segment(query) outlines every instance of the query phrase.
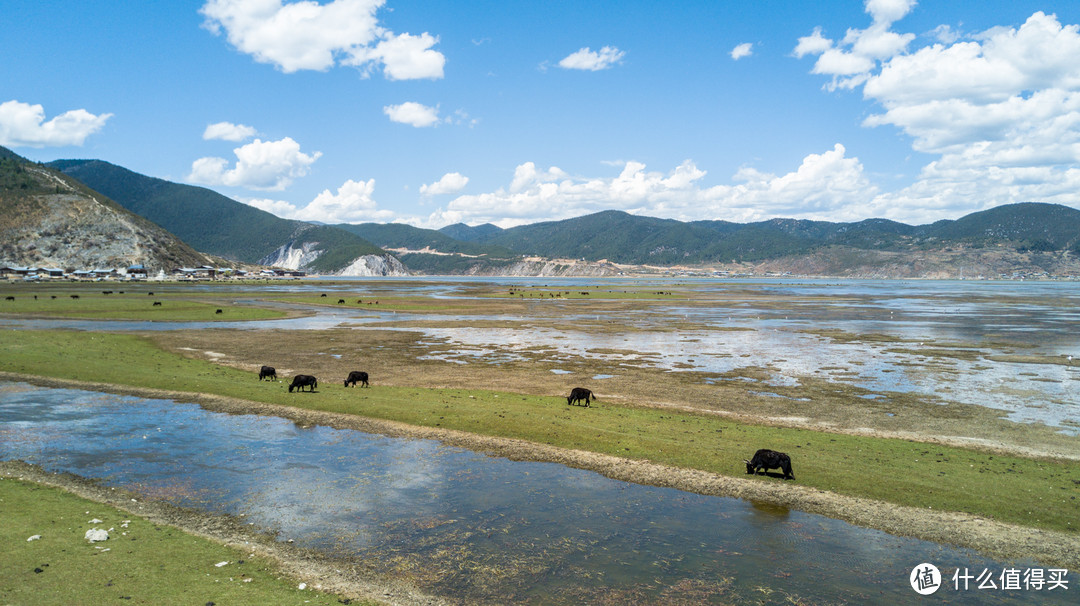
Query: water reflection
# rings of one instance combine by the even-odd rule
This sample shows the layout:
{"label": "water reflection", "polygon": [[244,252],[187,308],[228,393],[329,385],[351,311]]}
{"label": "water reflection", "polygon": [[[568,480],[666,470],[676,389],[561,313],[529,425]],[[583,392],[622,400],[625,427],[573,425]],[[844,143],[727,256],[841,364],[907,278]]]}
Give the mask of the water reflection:
{"label": "water reflection", "polygon": [[[906,580],[913,565],[934,562],[949,576],[956,567],[1003,570],[1007,563],[989,561],[968,551],[895,536],[771,505],[630,484],[554,464],[507,461],[424,440],[390,438],[323,427],[302,428],[279,418],[209,413],[193,405],[0,382],[0,459],[23,459],[44,467],[94,477],[181,505],[240,515],[291,540],[402,578],[460,603],[765,603],[910,602],[913,596]],[[951,603],[1067,603],[1063,595],[1029,592],[948,592]]]}
{"label": "water reflection", "polygon": [[[416,328],[415,322],[447,320],[445,316],[304,307],[310,317],[250,322],[112,322],[77,320],[0,320],[1,326],[19,328],[71,328],[85,330],[175,330],[212,328],[316,330],[343,327],[364,331],[368,323],[406,319],[441,351],[430,358],[458,364],[499,364],[527,359],[516,350],[551,348],[548,359],[556,371],[571,355],[633,366],[722,374],[750,368],[764,369],[771,375],[760,387],[797,386],[809,376],[881,393],[915,393],[969,405],[988,406],[1007,411],[1011,421],[1044,423],[1080,436],[1080,332],[1080,284],[1073,282],[1034,282],[815,280],[757,282],[697,279],[674,284],[716,304],[694,305],[675,299],[645,310],[621,312],[617,320],[596,314],[570,315],[564,325],[573,327],[576,320],[604,323],[599,331],[526,327],[534,320],[545,319],[542,307],[531,314],[483,317],[518,328]],[[230,290],[255,293],[271,289],[283,293],[341,292],[467,298],[478,285],[550,286],[580,289],[593,284],[612,290],[657,284],[644,279],[532,278],[401,278],[237,286]],[[1001,354],[1061,358],[1074,354],[1077,365],[1004,361]],[[844,341],[819,333],[825,328],[855,335],[879,335],[903,341]],[[925,353],[928,349],[961,344],[970,357]],[[213,291],[217,285],[162,287]],[[680,322],[689,327],[675,332],[667,330]]]}

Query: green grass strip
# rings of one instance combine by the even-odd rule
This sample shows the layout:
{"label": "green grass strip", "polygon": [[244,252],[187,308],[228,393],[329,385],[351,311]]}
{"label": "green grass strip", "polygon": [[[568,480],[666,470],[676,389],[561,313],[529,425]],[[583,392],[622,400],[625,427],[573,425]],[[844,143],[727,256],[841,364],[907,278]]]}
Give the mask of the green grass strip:
{"label": "green grass strip", "polygon": [[[0,331],[0,370],[51,377],[189,392],[199,392],[309,409],[342,413],[529,441],[692,468],[735,477],[746,477],[743,461],[763,446],[790,454],[798,484],[848,495],[915,507],[966,512],[1031,527],[1075,532],[1080,524],[1075,515],[1080,503],[1080,462],[1034,459],[898,439],[868,437],[741,423],[711,415],[618,405],[602,401],[589,408],[567,406],[564,398],[490,391],[377,386],[367,389],[343,388],[340,377],[322,377],[316,393],[288,393],[285,383],[258,382],[256,374],[164,352],[146,339],[131,335],[56,331]],[[777,478],[757,477],[756,481],[779,482]]]}
{"label": "green grass strip", "polygon": [[[300,590],[296,581],[282,578],[268,560],[137,517],[115,508],[78,497],[62,490],[8,478],[0,480],[0,508],[4,511],[0,532],[0,603],[51,606],[61,604],[158,604],[337,605],[340,597],[312,590]],[[90,543],[84,536],[89,528],[112,529],[106,542]]]}
{"label": "green grass strip", "polygon": [[[11,295],[14,299],[0,301],[0,312],[31,316],[101,320],[158,321],[238,321],[272,319],[285,317],[286,313],[279,310],[205,302],[187,298],[179,298],[162,293],[150,297],[144,292],[106,295],[99,293],[89,293],[84,289],[72,293],[60,292],[54,295],[38,295],[19,293]],[[72,298],[70,294],[77,294],[78,298]]]}

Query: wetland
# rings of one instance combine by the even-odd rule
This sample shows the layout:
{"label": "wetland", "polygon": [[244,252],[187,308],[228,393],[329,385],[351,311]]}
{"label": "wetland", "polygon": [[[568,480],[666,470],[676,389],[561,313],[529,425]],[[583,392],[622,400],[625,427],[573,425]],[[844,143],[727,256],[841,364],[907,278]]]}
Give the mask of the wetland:
{"label": "wetland", "polygon": [[[824,514],[798,524],[823,528],[839,519],[890,533],[876,540],[859,535],[868,529],[831,530],[866,548],[911,536],[979,550],[943,557],[941,544],[930,547],[941,562],[1031,562],[1067,566],[1080,562],[1074,516],[1080,488],[1080,411],[1075,393],[1080,370],[1068,356],[1080,350],[1076,330],[1080,287],[1070,283],[856,282],[791,282],[688,281],[663,284],[632,280],[410,280],[304,282],[273,286],[153,285],[172,300],[205,302],[209,317],[93,320],[50,308],[41,285],[8,287],[22,307],[0,318],[6,378],[169,399],[171,407],[195,401],[205,409],[283,417],[306,432],[353,430],[467,448],[446,456],[416,445],[405,448],[426,454],[373,476],[391,482],[450,458],[485,452],[546,466],[553,462],[603,474],[570,481],[528,470],[547,492],[529,493],[530,481],[497,479],[488,472],[442,474],[433,503],[372,524],[398,529],[364,557],[392,554],[407,565],[372,572],[416,584],[439,598],[482,600],[479,570],[517,584],[534,564],[526,556],[495,571],[483,567],[507,552],[498,532],[553,554],[571,576],[591,574],[595,544],[620,553],[687,541],[669,528],[634,537],[593,524],[615,516],[636,533],[670,517],[695,521],[688,528],[746,526],[748,501],[787,512],[775,521],[751,526],[790,541],[782,519]],[[640,584],[654,570],[608,562],[603,579],[577,584],[583,598],[595,591],[647,604],[700,594],[725,604],[768,595],[814,602],[853,600],[873,572],[895,577],[897,568],[874,560],[833,593],[812,590],[813,567],[789,577],[756,578],[743,565],[760,560],[736,536],[709,535],[709,549],[738,552],[731,560],[713,554],[690,559],[710,572]],[[480,491],[533,495],[554,518],[540,527],[570,525],[577,509],[597,543],[564,536],[564,551],[527,534],[533,515],[498,522],[523,506],[512,501],[483,507],[442,496],[464,488],[476,475]],[[791,453],[797,482],[744,475],[741,462],[760,446]],[[641,484],[703,508],[671,512],[661,505],[617,510],[621,495]],[[320,389],[299,399],[281,385],[254,381],[260,364],[274,365],[283,378],[300,372],[320,376]],[[479,522],[443,524],[460,514],[422,510],[451,502],[483,513]],[[830,558],[818,536],[783,557],[798,561]],[[601,397],[590,409],[565,406],[565,393],[581,384]],[[370,373],[372,389],[342,389],[336,382],[355,369]],[[604,496],[600,504],[572,501],[567,483]],[[393,493],[377,511],[420,502],[415,495]],[[246,319],[216,318],[213,309],[239,310],[264,309]],[[541,596],[501,586],[516,602],[544,602]],[[460,537],[491,533],[481,548]],[[910,591],[898,576],[885,582],[896,592]],[[678,570],[659,551],[651,556],[666,570]],[[299,465],[312,476],[333,463]],[[106,477],[106,471],[64,469],[89,477]],[[326,535],[364,536],[368,527]],[[722,562],[731,575],[707,567],[708,561]],[[417,579],[418,571],[434,571],[436,579]],[[269,528],[282,526],[271,517],[259,522]],[[36,287],[39,299],[22,300]]]}

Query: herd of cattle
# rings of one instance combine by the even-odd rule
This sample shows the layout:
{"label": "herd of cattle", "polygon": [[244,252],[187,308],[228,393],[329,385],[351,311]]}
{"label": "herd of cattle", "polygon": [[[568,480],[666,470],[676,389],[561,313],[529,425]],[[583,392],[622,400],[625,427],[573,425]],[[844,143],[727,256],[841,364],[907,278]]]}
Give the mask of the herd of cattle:
{"label": "herd of cattle", "polygon": [[[769,469],[778,469],[782,471],[784,479],[795,479],[793,474],[789,455],[768,449],[758,449],[751,460],[744,460],[747,474],[757,475],[759,471],[768,475]],[[590,400],[599,400],[588,388],[574,387],[567,398],[567,405],[583,404],[584,407],[590,407]],[[288,387],[289,394],[295,390],[302,393],[304,387],[308,387],[313,393],[318,384],[315,376],[303,374],[297,374]],[[359,383],[361,387],[370,387],[368,373],[363,371],[351,371],[344,381],[344,387],[355,386]],[[277,380],[277,376],[275,367],[263,365],[259,372],[259,379]]]}

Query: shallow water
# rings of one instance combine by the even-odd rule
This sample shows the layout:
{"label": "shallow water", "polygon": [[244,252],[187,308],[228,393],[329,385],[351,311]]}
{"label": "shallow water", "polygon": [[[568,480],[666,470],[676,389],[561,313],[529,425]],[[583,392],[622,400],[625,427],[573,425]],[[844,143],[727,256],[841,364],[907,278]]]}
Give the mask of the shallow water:
{"label": "shallow water", "polygon": [[[644,311],[623,313],[616,319],[586,313],[579,319],[606,322],[604,331],[533,328],[415,328],[444,351],[430,357],[458,364],[497,364],[525,359],[513,350],[547,346],[555,351],[550,360],[540,362],[557,371],[570,355],[628,365],[719,374],[764,367],[771,376],[759,386],[764,395],[774,386],[797,386],[809,376],[870,390],[884,398],[891,392],[920,394],[946,401],[1002,409],[1013,422],[1044,423],[1071,435],[1080,435],[1080,307],[1080,282],[964,281],[782,280],[666,280],[666,289],[684,287],[715,299],[716,305],[691,305],[676,299]],[[291,283],[238,286],[233,291],[387,293],[462,298],[479,284],[579,288],[596,285],[605,290],[656,285],[656,281],[638,279],[540,278],[436,279],[399,278],[388,280],[337,280],[319,284]],[[446,316],[314,308],[311,317],[253,322],[184,323],[59,320],[0,320],[0,326],[15,328],[67,328],[116,331],[220,328],[265,329],[327,329],[341,326],[363,331],[368,322],[446,320]],[[876,334],[904,341],[843,342],[818,333],[823,328],[857,335]],[[543,315],[544,305],[533,315],[482,317],[526,326]],[[989,359],[1004,354],[1046,356],[1046,363],[1018,363]],[[922,354],[928,348],[971,352],[975,359]],[[695,328],[673,332],[666,329],[677,322],[690,322]],[[185,286],[181,288],[214,291],[217,285]],[[1066,355],[1075,355],[1073,365],[1049,362],[1063,362]]]}
{"label": "shallow water", "polygon": [[206,412],[198,405],[0,382],[0,460],[24,459],[50,470],[73,472],[179,505],[238,515],[277,535],[398,577],[461,603],[746,603],[905,603],[917,601],[907,579],[912,568],[926,561],[938,565],[947,581],[936,596],[950,603],[1069,603],[1075,591],[954,590],[949,579],[957,568],[1001,574],[1008,567],[1042,569],[1032,562],[995,562],[968,551],[856,527],[839,521],[768,505],[631,484],[555,464],[514,462],[424,440],[392,438],[324,427],[302,428],[279,418]]}

